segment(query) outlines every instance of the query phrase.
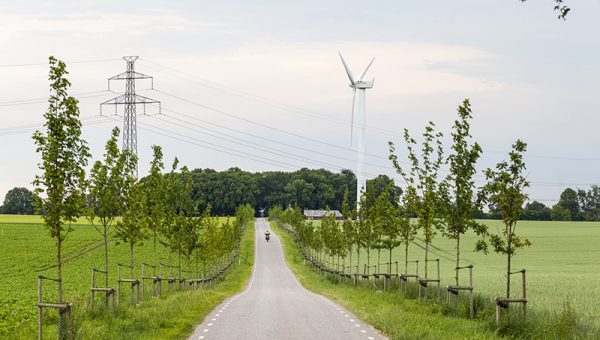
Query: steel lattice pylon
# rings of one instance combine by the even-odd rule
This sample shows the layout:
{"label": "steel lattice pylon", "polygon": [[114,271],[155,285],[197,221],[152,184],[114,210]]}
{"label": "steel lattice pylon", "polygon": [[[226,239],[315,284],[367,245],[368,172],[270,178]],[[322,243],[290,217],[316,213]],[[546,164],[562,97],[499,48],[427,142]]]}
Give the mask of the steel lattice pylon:
{"label": "steel lattice pylon", "polygon": [[[151,79],[151,88],[153,88],[153,77],[136,72],[134,66],[135,61],[138,59],[138,56],[124,56],[123,59],[127,62],[126,71],[108,79],[108,89],[110,92],[110,85],[112,80],[126,80],[125,93],[114,98],[101,103],[101,109],[103,105],[115,105],[115,114],[117,114],[117,105],[124,105],[123,116],[124,114],[123,139],[123,150],[128,149],[137,157],[137,126],[136,122],[137,114],[137,104],[143,104],[143,112],[145,115],[146,109],[146,104],[158,104],[160,114],[161,108],[161,102],[153,99],[136,94],[136,79]],[[137,163],[136,165],[135,176],[138,177]]]}

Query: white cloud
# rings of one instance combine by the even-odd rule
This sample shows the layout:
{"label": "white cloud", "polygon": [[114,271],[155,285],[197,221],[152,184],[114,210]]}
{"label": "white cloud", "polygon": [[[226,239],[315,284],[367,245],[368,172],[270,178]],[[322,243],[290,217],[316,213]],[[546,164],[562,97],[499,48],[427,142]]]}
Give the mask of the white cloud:
{"label": "white cloud", "polygon": [[94,35],[116,33],[141,36],[155,30],[166,31],[180,31],[202,27],[221,27],[222,25],[215,22],[201,22],[191,20],[176,12],[157,10],[148,10],[138,13],[107,13],[83,12],[61,15],[29,14],[24,15],[7,12],[0,13],[0,28],[3,40],[7,41],[8,39],[30,34],[60,34],[64,33],[82,35],[90,34]]}

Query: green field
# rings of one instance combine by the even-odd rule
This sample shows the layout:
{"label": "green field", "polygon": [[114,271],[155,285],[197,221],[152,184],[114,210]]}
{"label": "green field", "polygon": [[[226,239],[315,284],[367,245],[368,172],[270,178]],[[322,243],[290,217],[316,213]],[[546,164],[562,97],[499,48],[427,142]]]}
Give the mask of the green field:
{"label": "green field", "polygon": [[[520,250],[512,261],[512,270],[527,269],[527,296],[529,300],[528,307],[532,310],[559,312],[563,310],[566,302],[577,312],[582,322],[600,329],[600,309],[598,305],[600,298],[600,223],[584,222],[554,222],[520,221],[517,227],[517,233],[527,237],[533,243],[532,247]],[[483,295],[491,301],[496,297],[505,294],[505,279],[506,257],[492,253],[487,255],[473,252],[476,236],[468,233],[461,241],[462,265],[474,264],[474,282],[475,292]],[[438,234],[433,243],[434,249],[430,249],[430,259],[440,258],[440,273],[443,287],[449,284],[454,284],[455,242],[444,238]],[[423,243],[418,240],[409,249],[409,260],[420,260],[420,274],[423,274],[422,262],[424,257],[424,252],[419,246]],[[513,276],[512,296],[520,294],[521,281],[520,276]],[[397,248],[393,253],[393,261],[404,262],[403,248]],[[493,232],[501,228],[501,221],[484,221]],[[371,264],[377,264],[377,250],[371,252]],[[381,252],[381,262],[388,262],[388,250]],[[435,276],[435,263],[430,263],[429,276]],[[367,257],[362,249],[361,260],[361,267],[366,263]],[[353,253],[353,264],[356,265],[356,253]],[[414,272],[414,263],[408,269]],[[466,271],[462,280],[468,280]]]}
{"label": "green field", "polygon": [[[0,241],[2,245],[2,255],[0,259],[0,276],[2,280],[0,284],[0,338],[13,334],[35,334],[37,327],[37,275],[56,277],[56,251],[54,243],[38,216],[26,216],[0,215]],[[73,225],[73,230],[64,243],[63,254],[63,275],[65,300],[74,302],[77,308],[83,308],[89,304],[91,277],[91,268],[103,268],[104,259],[101,235],[82,218],[77,224]],[[116,287],[117,263],[129,263],[129,246],[113,242],[109,245],[110,267],[110,287]],[[141,262],[151,263],[153,259],[152,252],[152,240],[147,240],[144,244],[135,248],[136,276],[141,275]],[[159,262],[176,264],[176,256],[163,247],[159,245]],[[44,300],[56,301],[56,287],[50,283],[45,283]],[[123,301],[129,301],[126,294]],[[52,317],[52,312],[48,312],[48,317]],[[167,291],[165,285],[162,291]],[[98,301],[103,301],[99,295]]]}

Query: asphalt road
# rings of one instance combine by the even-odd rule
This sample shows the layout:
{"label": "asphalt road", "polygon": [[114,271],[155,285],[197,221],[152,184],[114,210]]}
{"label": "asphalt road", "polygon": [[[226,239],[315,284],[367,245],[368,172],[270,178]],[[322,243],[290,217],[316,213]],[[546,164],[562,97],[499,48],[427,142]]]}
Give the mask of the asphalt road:
{"label": "asphalt road", "polygon": [[254,270],[247,288],[244,292],[227,300],[210,313],[202,324],[198,326],[189,339],[242,339],[246,340],[261,339],[383,339],[373,328],[365,324],[343,308],[321,296],[310,292],[302,287],[285,263],[280,241],[276,234],[271,233],[271,240],[267,243],[264,238],[264,232],[269,226],[268,222],[259,218],[255,224],[256,236],[255,259]]}

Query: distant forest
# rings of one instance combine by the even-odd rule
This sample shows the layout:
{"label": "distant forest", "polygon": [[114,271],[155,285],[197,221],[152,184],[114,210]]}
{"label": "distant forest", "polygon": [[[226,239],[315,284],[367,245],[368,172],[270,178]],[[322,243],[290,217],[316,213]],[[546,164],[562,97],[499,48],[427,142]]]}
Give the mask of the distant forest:
{"label": "distant forest", "polygon": [[[333,173],[324,169],[311,169],[303,168],[297,171],[291,172],[272,171],[253,173],[244,171],[238,168],[231,168],[225,171],[218,172],[211,169],[197,169],[192,172],[194,180],[194,197],[203,207],[210,202],[213,212],[220,215],[228,215],[234,212],[236,207],[242,203],[249,203],[257,209],[263,208],[267,209],[278,204],[283,207],[294,206],[310,209],[323,209],[327,207],[333,209],[340,210],[345,190],[348,190],[351,207],[356,202],[356,178],[353,172],[349,170],[343,170],[339,173]],[[385,175],[380,175],[367,182],[367,190],[374,192],[376,198],[393,180]],[[399,187],[395,187],[395,193],[401,192]]]}
{"label": "distant forest", "polygon": [[[350,169],[336,173],[323,169],[310,169],[304,168],[293,172],[271,171],[252,173],[235,167],[224,171],[216,171],[212,169],[196,169],[192,171],[194,185],[193,190],[194,198],[199,204],[202,210],[211,203],[213,215],[230,216],[234,214],[237,206],[247,203],[258,209],[263,208],[267,209],[277,204],[283,207],[294,206],[310,209],[322,209],[326,207],[340,211],[344,192],[348,189],[350,205],[354,207],[356,196],[356,177]],[[524,220],[587,221],[600,221],[600,187],[594,185],[588,190],[567,188],[561,194],[558,202],[550,207],[537,200],[527,203],[520,218]],[[6,194],[4,202],[0,209],[0,213],[11,214],[33,214],[32,194],[27,188],[13,188]],[[367,181],[368,197],[375,198],[389,185],[394,181],[384,174]],[[476,218],[485,219],[498,219],[499,215],[495,207],[491,206],[484,210],[476,212]],[[399,186],[394,186],[392,201],[402,192]]]}

